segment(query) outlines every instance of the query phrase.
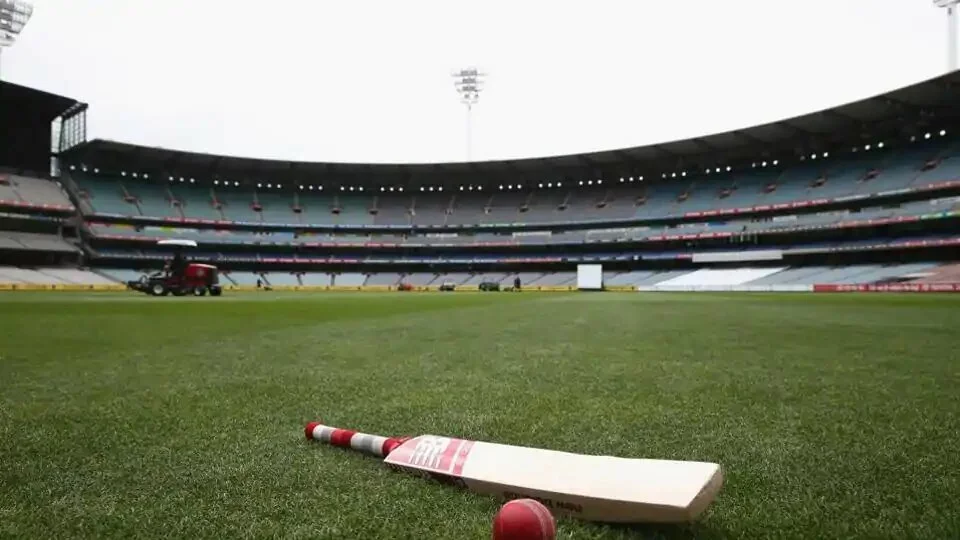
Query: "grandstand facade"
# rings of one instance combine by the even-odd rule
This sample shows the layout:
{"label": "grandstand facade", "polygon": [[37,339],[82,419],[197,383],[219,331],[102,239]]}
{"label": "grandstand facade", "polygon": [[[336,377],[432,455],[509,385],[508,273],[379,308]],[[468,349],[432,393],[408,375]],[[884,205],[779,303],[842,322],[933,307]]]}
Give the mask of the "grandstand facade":
{"label": "grandstand facade", "polygon": [[812,114],[748,129],[644,147],[553,158],[473,163],[389,165],[285,162],[235,158],[159,149],[109,141],[74,142],[60,152],[58,175],[7,173],[0,175],[0,284],[120,283],[161,265],[169,255],[155,244],[161,238],[190,238],[199,243],[195,257],[220,266],[226,286],[252,286],[259,280],[274,287],[436,286],[449,280],[464,288],[495,280],[508,287],[518,275],[525,288],[573,287],[577,263],[603,263],[608,286],[658,290],[737,287],[809,290],[815,286],[879,286],[899,283],[960,284],[960,129],[959,75],[951,74],[879,96]]}

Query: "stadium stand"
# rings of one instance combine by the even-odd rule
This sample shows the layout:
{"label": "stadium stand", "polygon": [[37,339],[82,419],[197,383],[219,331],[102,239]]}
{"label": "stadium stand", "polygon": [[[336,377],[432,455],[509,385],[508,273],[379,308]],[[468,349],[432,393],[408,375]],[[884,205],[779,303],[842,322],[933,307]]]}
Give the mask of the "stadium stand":
{"label": "stadium stand", "polygon": [[[87,173],[73,173],[78,185],[89,194],[93,213],[111,213],[175,218],[222,219],[270,223],[298,223],[340,225],[459,225],[505,223],[548,223],[632,218],[659,219],[691,213],[886,192],[960,177],[960,144],[952,140],[936,140],[898,150],[863,151],[856,155],[803,162],[775,170],[763,168],[725,175],[704,176],[678,184],[618,185],[608,189],[574,187],[520,192],[498,191],[487,194],[422,193],[414,197],[401,194],[373,196],[346,192],[331,196],[302,191],[295,194],[246,188],[220,189],[191,184],[173,183],[171,188],[155,181],[100,177]],[[222,214],[213,207],[213,200],[223,204]],[[174,202],[182,201],[183,213]],[[293,212],[299,203],[302,213]]]}
{"label": "stadium stand", "polygon": [[908,281],[915,283],[933,284],[960,283],[960,264],[947,264],[942,266],[926,265],[925,267],[913,269],[910,274],[901,274],[901,276],[909,278],[913,274],[922,274]]}
{"label": "stadium stand", "polygon": [[258,279],[263,280],[264,276],[261,274],[250,272],[240,272],[233,271],[223,274],[234,284],[244,286],[255,286]]}
{"label": "stadium stand", "polygon": [[366,280],[365,285],[372,286],[387,286],[396,285],[401,281],[402,277],[400,273],[381,273],[377,274],[371,274]]}
{"label": "stadium stand", "polygon": [[305,272],[300,277],[301,282],[304,286],[323,287],[327,287],[332,285],[332,276],[327,273]]}
{"label": "stadium stand", "polygon": [[144,274],[149,272],[144,271],[125,269],[105,269],[101,271],[102,275],[106,276],[114,281],[118,283],[125,283],[129,281],[133,281],[139,279]]}
{"label": "stadium stand", "polygon": [[[713,269],[653,272],[649,271],[606,273],[605,284],[609,286],[640,286],[670,288],[757,285],[871,284],[893,282],[931,283],[960,283],[960,264],[911,263],[907,264],[792,267]],[[500,283],[502,287],[511,287],[517,274],[448,274],[414,273],[403,276],[393,273],[363,275],[345,274],[334,277],[330,274],[315,272],[296,273],[274,272],[260,274],[252,272],[231,272],[223,274],[225,285],[255,286],[258,278],[271,287],[319,287],[394,286],[402,282],[418,287],[450,281],[459,286],[474,286],[486,281]],[[56,284],[99,285],[120,284],[137,279],[149,270],[108,269],[97,271],[72,268],[24,268],[4,266],[0,268],[0,284]],[[572,287],[576,274],[561,272],[542,274],[520,274],[522,287]]]}
{"label": "stadium stand", "polygon": [[[730,133],[662,145],[555,158],[467,164],[397,165],[284,163],[180,152],[105,141],[82,142],[62,153],[63,175],[56,182],[35,173],[0,173],[0,207],[17,210],[17,218],[0,216],[0,264],[11,271],[0,278],[72,284],[122,283],[159,268],[167,255],[155,243],[162,238],[195,239],[201,247],[190,256],[221,266],[224,286],[251,287],[259,280],[272,287],[437,286],[448,281],[467,289],[492,281],[510,288],[518,274],[524,288],[575,288],[577,262],[602,262],[609,287],[716,287],[847,284],[956,279],[955,264],[960,235],[960,136],[929,125],[953,126],[960,115],[956,97],[942,90],[960,82],[956,74],[888,94],[907,106],[893,119],[871,100],[835,109],[836,115],[815,114]],[[68,266],[57,254],[105,269],[102,274],[79,269],[76,274],[38,270]],[[838,121],[846,113],[862,118],[855,127]],[[938,104],[939,118],[925,114],[931,103]],[[827,135],[797,139],[795,134],[806,131]],[[767,142],[761,149],[745,133]]]}
{"label": "stadium stand", "polygon": [[783,270],[783,268],[739,268],[735,269],[705,269],[697,270],[669,279],[657,282],[657,286],[713,286],[742,285]]}
{"label": "stadium stand", "polygon": [[57,235],[26,232],[0,230],[0,246],[12,249],[18,249],[36,251],[45,251],[75,253],[80,251],[79,248],[67,242]]}
{"label": "stadium stand", "polygon": [[283,287],[296,286],[302,285],[297,274],[280,272],[270,272],[263,275],[268,284],[272,286],[279,286]]}
{"label": "stadium stand", "polygon": [[33,205],[60,207],[73,210],[74,206],[59,185],[49,180],[15,175],[0,175],[0,200],[17,201]]}
{"label": "stadium stand", "polygon": [[332,279],[332,284],[341,287],[357,287],[365,285],[367,277],[366,275],[357,273],[345,273],[341,274],[335,274]]}
{"label": "stadium stand", "polygon": [[64,285],[79,284],[83,285],[112,284],[115,282],[93,271],[73,268],[25,268],[6,266],[0,266],[0,283],[11,284],[56,285]]}

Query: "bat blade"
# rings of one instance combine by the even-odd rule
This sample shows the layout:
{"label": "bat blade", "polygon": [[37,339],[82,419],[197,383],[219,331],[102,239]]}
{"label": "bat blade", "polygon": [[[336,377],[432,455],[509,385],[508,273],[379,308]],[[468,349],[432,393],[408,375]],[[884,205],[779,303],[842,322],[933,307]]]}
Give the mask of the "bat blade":
{"label": "bat blade", "polygon": [[505,498],[535,498],[555,513],[591,521],[633,523],[675,523],[695,520],[713,501],[723,484],[723,472],[719,464],[702,462],[641,459],[588,455],[427,435],[408,440],[392,451],[383,461],[389,466],[465,487],[474,492]]}

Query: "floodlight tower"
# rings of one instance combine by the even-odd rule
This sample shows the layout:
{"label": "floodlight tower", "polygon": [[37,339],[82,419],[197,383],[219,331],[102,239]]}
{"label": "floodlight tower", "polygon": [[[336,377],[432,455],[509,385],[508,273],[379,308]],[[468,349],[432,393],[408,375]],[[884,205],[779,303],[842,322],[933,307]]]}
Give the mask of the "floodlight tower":
{"label": "floodlight tower", "polygon": [[4,48],[12,46],[30,19],[33,13],[33,8],[31,4],[22,0],[0,0],[0,57]]}
{"label": "floodlight tower", "polygon": [[459,70],[460,71],[453,74],[455,88],[461,98],[461,103],[466,104],[467,114],[466,122],[467,138],[467,161],[472,160],[472,107],[478,103],[480,93],[483,88],[483,79],[487,76],[473,67]]}
{"label": "floodlight tower", "polygon": [[936,6],[942,8],[946,8],[948,16],[948,72],[952,72],[958,69],[958,54],[957,50],[958,32],[958,6],[960,6],[960,0],[933,0]]}

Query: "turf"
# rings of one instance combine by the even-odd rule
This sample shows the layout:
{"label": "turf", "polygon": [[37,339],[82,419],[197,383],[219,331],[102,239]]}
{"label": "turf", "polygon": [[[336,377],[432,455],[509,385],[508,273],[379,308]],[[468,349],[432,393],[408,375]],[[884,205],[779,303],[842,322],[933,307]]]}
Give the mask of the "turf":
{"label": "turf", "polygon": [[10,293],[0,296],[0,537],[173,537],[488,538],[497,501],[391,471],[372,458],[304,441],[302,426],[312,420],[384,434],[432,433],[590,453],[716,461],[726,468],[726,483],[717,502],[696,525],[671,527],[614,527],[561,519],[559,538],[957,538],[960,534],[960,354],[960,300],[946,296],[846,295],[394,293],[386,294],[229,293],[221,298],[153,298],[128,294]]}

